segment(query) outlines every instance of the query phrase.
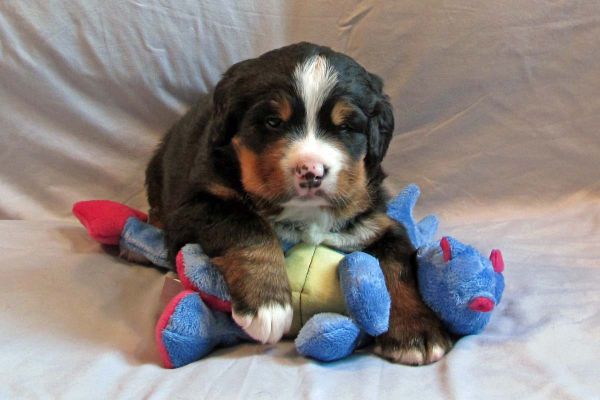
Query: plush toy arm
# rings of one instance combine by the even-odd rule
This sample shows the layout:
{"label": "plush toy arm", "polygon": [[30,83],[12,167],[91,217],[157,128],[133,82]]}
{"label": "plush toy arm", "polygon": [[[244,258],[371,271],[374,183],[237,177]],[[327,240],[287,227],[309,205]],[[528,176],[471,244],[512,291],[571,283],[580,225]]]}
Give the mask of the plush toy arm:
{"label": "plush toy arm", "polygon": [[315,315],[309,319],[299,332],[295,340],[295,345],[297,350],[301,355],[325,362],[338,360],[346,357],[353,353],[355,349],[367,344],[370,338],[357,324],[353,319],[339,314],[331,313],[321,313]]}
{"label": "plush toy arm", "polygon": [[383,273],[376,258],[366,253],[360,252],[355,252],[346,256],[340,263],[338,269],[340,284],[345,301],[348,315],[352,317],[361,328],[371,335],[379,335],[387,331],[388,327],[391,301]]}
{"label": "plush toy arm", "polygon": [[418,248],[432,241],[435,234],[438,228],[439,222],[437,216],[431,215],[424,218],[418,223],[414,220],[413,211],[420,195],[420,188],[415,184],[410,184],[403,189],[397,196],[388,203],[388,216],[405,226],[410,239],[414,247]]}
{"label": "plush toy arm", "polygon": [[301,355],[322,361],[332,361],[344,358],[351,354],[355,349],[367,343],[371,336],[382,334],[388,329],[390,306],[391,302],[382,271],[376,258],[362,252],[355,252],[346,256],[340,263],[338,267],[339,280],[349,317],[333,313],[325,313],[317,314],[310,318],[301,329],[295,341],[296,348]]}

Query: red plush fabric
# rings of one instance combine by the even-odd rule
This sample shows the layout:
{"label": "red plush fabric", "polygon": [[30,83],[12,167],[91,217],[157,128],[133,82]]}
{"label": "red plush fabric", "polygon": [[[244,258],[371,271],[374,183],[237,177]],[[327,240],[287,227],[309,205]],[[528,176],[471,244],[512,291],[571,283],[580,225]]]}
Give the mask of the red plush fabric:
{"label": "red plush fabric", "polygon": [[72,210],[73,213],[84,226],[91,237],[102,244],[117,245],[126,222],[129,217],[135,217],[143,221],[147,221],[147,214],[120,203],[108,200],[91,200],[89,201],[81,201],[74,204]]}
{"label": "red plush fabric", "polygon": [[490,259],[491,261],[495,272],[502,273],[504,270],[505,265],[504,263],[502,254],[500,250],[496,249],[495,249],[491,251]]}
{"label": "red plush fabric", "polygon": [[440,242],[440,246],[442,250],[443,254],[444,261],[447,262],[451,260],[452,258],[451,247],[449,241],[447,237],[443,237]]}
{"label": "red plush fabric", "polygon": [[480,312],[484,312],[486,313],[492,311],[494,308],[494,301],[489,298],[481,296],[475,298],[470,301],[468,306],[471,310]]}

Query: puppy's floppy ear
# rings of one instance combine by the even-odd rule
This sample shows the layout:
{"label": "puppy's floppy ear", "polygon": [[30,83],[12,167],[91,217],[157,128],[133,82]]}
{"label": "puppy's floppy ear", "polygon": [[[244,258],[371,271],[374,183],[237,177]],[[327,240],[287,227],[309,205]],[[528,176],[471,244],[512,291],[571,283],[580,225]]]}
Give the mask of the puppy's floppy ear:
{"label": "puppy's floppy ear", "polygon": [[369,117],[368,132],[368,148],[365,161],[368,171],[375,172],[383,159],[386,153],[394,131],[394,122],[393,111],[388,96],[383,93],[383,81],[376,75],[369,73],[369,85],[374,95],[374,99]]}
{"label": "puppy's floppy ear", "polygon": [[211,142],[217,147],[229,144],[231,140],[238,130],[238,126],[245,112],[244,88],[248,80],[252,78],[251,67],[251,63],[255,60],[246,60],[233,65],[223,76],[215,88],[213,95],[213,113],[211,121]]}

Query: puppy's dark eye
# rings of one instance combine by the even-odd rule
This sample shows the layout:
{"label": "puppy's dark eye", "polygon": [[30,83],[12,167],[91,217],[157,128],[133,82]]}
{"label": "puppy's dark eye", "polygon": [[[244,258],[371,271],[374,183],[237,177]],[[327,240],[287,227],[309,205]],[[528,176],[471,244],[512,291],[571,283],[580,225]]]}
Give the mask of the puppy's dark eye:
{"label": "puppy's dark eye", "polygon": [[266,118],[265,119],[265,123],[268,127],[272,128],[276,128],[280,126],[282,122],[283,122],[281,118],[274,116],[270,116]]}
{"label": "puppy's dark eye", "polygon": [[348,124],[342,124],[338,126],[339,130],[344,131],[348,131],[352,129],[350,125]]}

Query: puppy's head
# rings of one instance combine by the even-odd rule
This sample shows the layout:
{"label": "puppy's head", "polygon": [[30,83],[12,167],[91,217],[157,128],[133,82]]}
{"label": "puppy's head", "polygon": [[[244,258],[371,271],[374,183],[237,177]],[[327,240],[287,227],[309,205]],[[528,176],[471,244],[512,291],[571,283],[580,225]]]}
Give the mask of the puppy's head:
{"label": "puppy's head", "polygon": [[233,146],[239,162],[243,188],[254,197],[276,205],[291,201],[305,205],[330,206],[345,204],[358,197],[364,197],[370,180],[381,174],[380,164],[390,142],[394,124],[392,111],[380,78],[368,72],[351,58],[327,48],[306,43],[302,43],[269,52],[258,58],[238,63],[228,70],[215,90],[212,129],[214,146]]}

